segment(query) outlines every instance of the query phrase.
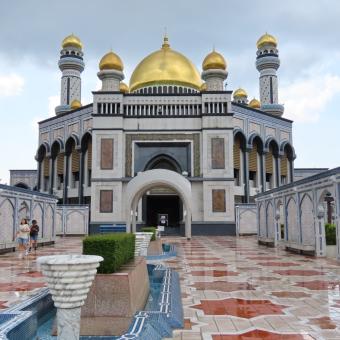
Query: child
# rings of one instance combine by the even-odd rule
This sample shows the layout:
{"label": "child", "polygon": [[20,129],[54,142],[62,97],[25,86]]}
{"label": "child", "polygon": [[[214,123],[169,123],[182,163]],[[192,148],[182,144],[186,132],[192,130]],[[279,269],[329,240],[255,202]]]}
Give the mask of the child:
{"label": "child", "polygon": [[25,251],[25,256],[29,255],[28,254],[28,249],[27,249],[29,241],[30,227],[29,227],[27,219],[23,218],[20,223],[18,232],[17,233],[17,240],[19,248],[19,251]]}
{"label": "child", "polygon": [[36,220],[32,220],[32,225],[30,229],[30,244],[29,251],[31,251],[33,245],[35,252],[37,249],[37,242],[39,230],[39,227]]}

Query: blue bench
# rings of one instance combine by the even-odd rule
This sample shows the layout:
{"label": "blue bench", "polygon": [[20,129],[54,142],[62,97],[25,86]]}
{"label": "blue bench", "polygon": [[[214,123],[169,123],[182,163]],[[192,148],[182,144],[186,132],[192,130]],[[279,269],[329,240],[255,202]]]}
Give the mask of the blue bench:
{"label": "blue bench", "polygon": [[107,224],[105,225],[100,225],[99,230],[100,233],[103,234],[109,233],[122,232],[126,232],[126,225],[124,224],[117,224],[109,225],[111,224]]}

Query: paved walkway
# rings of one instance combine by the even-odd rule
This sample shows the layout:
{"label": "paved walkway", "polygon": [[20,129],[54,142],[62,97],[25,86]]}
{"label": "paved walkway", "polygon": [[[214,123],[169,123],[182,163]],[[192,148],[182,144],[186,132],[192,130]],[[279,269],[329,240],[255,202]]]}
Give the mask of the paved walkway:
{"label": "paved walkway", "polygon": [[[189,242],[182,238],[166,238],[166,242],[175,242],[178,247],[178,257],[166,263],[179,272],[181,278],[182,296],[185,318],[185,330],[175,330],[173,338],[179,340],[199,339],[220,340],[252,339],[283,340],[314,339],[340,339],[340,268],[336,260],[318,259],[288,253],[283,250],[274,249],[258,246],[255,238],[213,237],[195,237]],[[36,267],[34,254],[20,260],[15,253],[0,255],[0,308],[4,309],[11,304],[19,301],[44,286],[44,281]],[[55,246],[40,248],[36,254],[40,255],[63,253],[81,253],[81,240],[76,238],[60,239]]]}

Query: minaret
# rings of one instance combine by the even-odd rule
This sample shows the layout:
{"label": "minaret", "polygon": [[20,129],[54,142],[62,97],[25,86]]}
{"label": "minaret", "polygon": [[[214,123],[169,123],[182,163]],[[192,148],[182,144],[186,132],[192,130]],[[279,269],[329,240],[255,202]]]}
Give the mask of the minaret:
{"label": "minaret", "polygon": [[123,70],[124,68],[123,63],[119,56],[111,51],[103,56],[99,64],[100,71],[96,74],[102,82],[102,86],[101,91],[117,91],[126,92],[121,90],[121,82],[124,78]]}
{"label": "minaret", "polygon": [[206,87],[206,91],[224,91],[224,81],[228,75],[226,62],[223,56],[219,53],[214,50],[206,56],[202,64],[203,71],[201,77],[205,81]]}
{"label": "minaret", "polygon": [[244,89],[240,88],[238,88],[238,89],[234,91],[233,96],[233,101],[239,104],[242,104],[247,105],[248,103],[248,97],[247,93]]}
{"label": "minaret", "polygon": [[280,65],[280,63],[277,46],[277,41],[275,37],[266,33],[262,36],[261,36],[257,42],[257,50],[256,67],[260,74],[259,82],[260,94],[261,110],[281,117],[284,111],[284,107],[278,103],[278,81],[276,72]]}
{"label": "minaret", "polygon": [[60,53],[60,58],[58,63],[59,67],[62,72],[61,84],[61,88],[60,105],[56,107],[55,111],[57,115],[64,112],[71,110],[71,102],[76,101],[81,102],[81,74],[84,69],[85,65],[83,61],[83,55],[82,48],[83,46],[79,38],[72,34],[65,38],[62,43],[62,49]]}

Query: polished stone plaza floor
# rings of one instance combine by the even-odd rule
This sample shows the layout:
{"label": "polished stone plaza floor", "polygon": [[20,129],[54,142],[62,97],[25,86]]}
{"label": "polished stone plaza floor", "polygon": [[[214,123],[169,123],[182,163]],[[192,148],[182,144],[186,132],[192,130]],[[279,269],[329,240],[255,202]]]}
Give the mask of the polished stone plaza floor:
{"label": "polished stone plaza floor", "polygon": [[[178,257],[167,260],[167,264],[180,273],[185,320],[185,330],[175,330],[173,339],[211,339],[215,340],[258,339],[318,339],[340,339],[340,266],[335,260],[321,259],[288,253],[282,249],[273,249],[259,246],[254,237],[237,238],[231,237],[195,237],[190,241],[180,238],[166,238],[167,243],[177,243]],[[21,260],[16,253],[0,255],[0,308],[4,309],[10,305],[19,301],[45,285],[44,280],[36,267],[34,254]],[[57,245],[38,249],[37,255],[64,253],[79,253],[81,249],[81,240],[76,238],[58,239]]]}

